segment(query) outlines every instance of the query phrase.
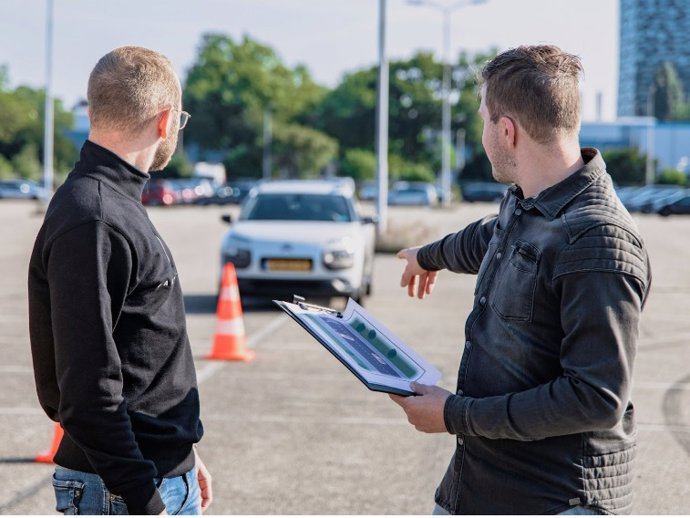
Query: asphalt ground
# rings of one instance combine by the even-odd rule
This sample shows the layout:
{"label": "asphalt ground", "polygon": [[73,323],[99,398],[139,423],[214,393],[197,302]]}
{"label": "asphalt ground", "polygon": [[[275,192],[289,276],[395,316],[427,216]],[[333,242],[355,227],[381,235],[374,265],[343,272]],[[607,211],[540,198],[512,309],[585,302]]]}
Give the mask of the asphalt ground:
{"label": "asphalt ground", "polygon": [[[151,217],[174,253],[185,295],[189,333],[199,377],[205,435],[199,449],[214,478],[215,501],[209,514],[430,514],[433,504],[433,494],[454,449],[454,438],[445,434],[427,435],[416,432],[407,422],[400,409],[383,394],[368,391],[302,329],[276,309],[244,300],[244,321],[250,346],[258,353],[253,363],[216,362],[202,358],[210,351],[215,323],[214,297],[218,273],[218,246],[226,227],[218,217],[228,209],[213,207],[183,207],[150,210]],[[635,372],[633,399],[637,408],[639,439],[634,514],[690,514],[690,269],[690,217],[635,216],[648,244],[653,264],[654,286],[644,314]],[[0,510],[0,514],[55,514],[51,479],[53,467],[32,462],[34,457],[49,446],[54,426],[41,411],[35,395],[28,339],[26,273],[33,240],[43,218],[34,202],[0,201]],[[442,386],[453,389],[462,348],[462,328],[471,306],[474,278],[442,272],[435,293],[425,301],[411,300],[398,286],[402,263],[392,255],[376,255],[374,294],[365,304],[372,313],[443,372]],[[496,209],[492,204],[473,204],[446,210],[390,208],[390,221],[403,226],[422,221],[436,238]]]}

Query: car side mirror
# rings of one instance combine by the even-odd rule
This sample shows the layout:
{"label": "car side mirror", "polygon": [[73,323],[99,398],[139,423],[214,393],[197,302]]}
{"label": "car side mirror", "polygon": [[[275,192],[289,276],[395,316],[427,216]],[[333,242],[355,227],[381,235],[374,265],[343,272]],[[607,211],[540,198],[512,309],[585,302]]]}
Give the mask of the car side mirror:
{"label": "car side mirror", "polygon": [[232,224],[233,220],[232,221],[232,216],[229,214],[224,214],[221,216],[221,220],[227,224]]}
{"label": "car side mirror", "polygon": [[378,216],[366,216],[361,218],[361,223],[365,225],[370,224],[377,224],[379,220]]}

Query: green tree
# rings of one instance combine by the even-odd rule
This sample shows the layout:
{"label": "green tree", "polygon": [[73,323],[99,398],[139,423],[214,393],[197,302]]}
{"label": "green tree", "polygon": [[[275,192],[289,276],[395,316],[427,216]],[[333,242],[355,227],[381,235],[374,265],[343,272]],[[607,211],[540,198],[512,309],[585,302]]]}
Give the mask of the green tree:
{"label": "green tree", "polygon": [[273,138],[274,146],[273,159],[278,170],[291,178],[307,178],[319,176],[323,169],[337,157],[338,149],[337,141],[316,130],[295,124],[275,125]]}
{"label": "green tree", "polygon": [[33,143],[28,143],[21,149],[19,153],[15,154],[11,161],[14,170],[20,177],[35,180],[41,179],[42,171],[42,166],[38,156],[37,146]]}
{"label": "green tree", "polygon": [[485,152],[483,150],[480,152],[475,154],[465,165],[465,166],[459,174],[459,182],[472,181],[480,181],[491,182],[495,181],[493,177],[491,164]]}
{"label": "green tree", "polygon": [[645,183],[646,161],[646,155],[640,154],[639,150],[635,148],[619,149],[607,150],[602,152],[602,157],[606,163],[608,172],[616,183],[622,186],[631,185],[642,185]]}
{"label": "green tree", "polygon": [[365,149],[353,148],[345,151],[343,157],[340,162],[340,166],[339,170],[342,175],[354,178],[357,182],[361,182],[374,179],[376,174],[377,161],[376,156],[373,152]]}
{"label": "green tree", "polygon": [[[229,173],[239,176],[254,176],[260,173],[261,165],[264,112],[271,111],[274,131],[273,141],[277,149],[278,159],[273,161],[275,167],[290,167],[295,164],[305,164],[313,174],[315,165],[324,162],[324,149],[332,149],[331,140],[316,131],[292,126],[300,123],[299,116],[320,102],[326,90],[313,81],[307,69],[300,65],[292,69],[284,65],[274,50],[245,36],[239,42],[223,34],[207,34],[203,36],[197,57],[186,78],[183,97],[185,107],[193,116],[186,130],[186,143],[193,143],[200,149],[202,158],[207,151],[221,151],[225,153],[224,162]],[[298,146],[290,151],[295,154],[315,153],[315,156],[296,156],[288,160],[286,145]],[[308,138],[316,139],[311,143],[305,142]]]}
{"label": "green tree", "polygon": [[[440,169],[440,154],[442,83],[443,65],[426,52],[419,52],[409,59],[390,62],[389,111],[389,148],[392,154],[405,156],[410,162],[427,164],[432,170]],[[373,150],[375,139],[375,123],[377,68],[371,67],[347,74],[336,88],[327,94],[321,103],[311,112],[305,115],[305,119],[338,140],[341,145],[341,156],[351,148]],[[481,120],[477,115],[478,106],[476,68],[493,54],[488,53],[471,56],[463,54],[453,66],[451,99],[452,103],[452,134],[462,127],[466,132],[466,143],[471,152],[481,151]]]}
{"label": "green tree", "polygon": [[11,162],[6,158],[2,155],[0,155],[0,179],[4,180],[14,178],[14,169]]}
{"label": "green tree", "polygon": [[[0,86],[0,112],[2,116],[2,124],[0,124],[0,154],[11,160],[17,155],[23,152],[22,156],[18,159],[23,165],[18,172],[25,171],[32,171],[34,167],[26,165],[33,161],[28,157],[35,155],[40,164],[43,154],[43,148],[45,93],[41,90],[35,90],[25,86],[21,86],[11,91],[6,86]],[[73,115],[64,109],[61,100],[55,100],[54,122],[55,126],[54,139],[54,167],[58,173],[70,170],[76,158],[77,154],[73,144],[65,135],[66,131],[73,126]]]}
{"label": "green tree", "polygon": [[675,68],[673,64],[669,62],[664,62],[660,67],[656,73],[652,87],[653,103],[653,116],[660,120],[671,120],[684,106],[684,99],[683,86]]}

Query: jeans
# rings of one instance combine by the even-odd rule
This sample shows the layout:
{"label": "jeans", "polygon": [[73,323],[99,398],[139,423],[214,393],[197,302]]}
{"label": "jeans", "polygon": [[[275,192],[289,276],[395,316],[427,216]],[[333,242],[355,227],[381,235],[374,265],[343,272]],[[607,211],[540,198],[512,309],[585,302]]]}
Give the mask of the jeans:
{"label": "jeans", "polygon": [[[580,506],[574,506],[563,512],[559,513],[559,515],[595,515],[600,513],[594,510]],[[436,504],[432,512],[432,515],[449,515],[450,513],[445,509],[437,504]]]}
{"label": "jeans", "polygon": [[[109,491],[100,477],[95,474],[72,470],[57,466],[53,478],[53,484],[56,496],[56,510],[66,515],[103,515],[108,514],[125,515],[129,514],[126,504],[121,497]],[[170,478],[154,479],[169,514],[201,515],[201,496],[195,468],[183,475]]]}

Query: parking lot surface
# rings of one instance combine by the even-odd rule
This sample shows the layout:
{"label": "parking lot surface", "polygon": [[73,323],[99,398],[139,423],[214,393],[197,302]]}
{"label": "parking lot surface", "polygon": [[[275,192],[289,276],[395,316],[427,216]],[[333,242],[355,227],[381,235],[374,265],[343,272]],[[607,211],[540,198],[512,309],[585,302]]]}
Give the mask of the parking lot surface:
{"label": "parking lot surface", "polygon": [[[199,450],[214,478],[215,501],[209,512],[213,514],[429,514],[433,507],[433,494],[454,449],[454,438],[447,434],[426,435],[416,432],[386,395],[369,391],[289,318],[269,305],[245,304],[244,319],[249,345],[258,355],[252,364],[204,360],[211,347],[215,323],[215,298],[220,240],[226,228],[219,215],[229,209],[213,207],[150,208],[149,214],[175,255],[185,296],[189,334],[197,366],[205,434]],[[690,514],[690,294],[690,217],[663,218],[653,215],[634,216],[649,246],[655,282],[643,316],[633,395],[638,417],[639,447],[636,465],[635,514]],[[50,481],[53,467],[32,462],[33,457],[49,446],[54,427],[38,406],[34,388],[28,337],[26,273],[34,237],[42,221],[41,210],[33,202],[5,201],[0,202],[0,429],[0,514],[54,514],[54,501]],[[442,273],[434,295],[423,301],[409,299],[398,284],[403,263],[391,255],[376,255],[373,294],[365,304],[372,313],[443,372],[442,386],[453,389],[462,348],[464,320],[471,307],[474,277]],[[448,209],[390,208],[390,221],[408,225],[422,221],[438,237],[496,209],[493,204],[472,204]]]}

